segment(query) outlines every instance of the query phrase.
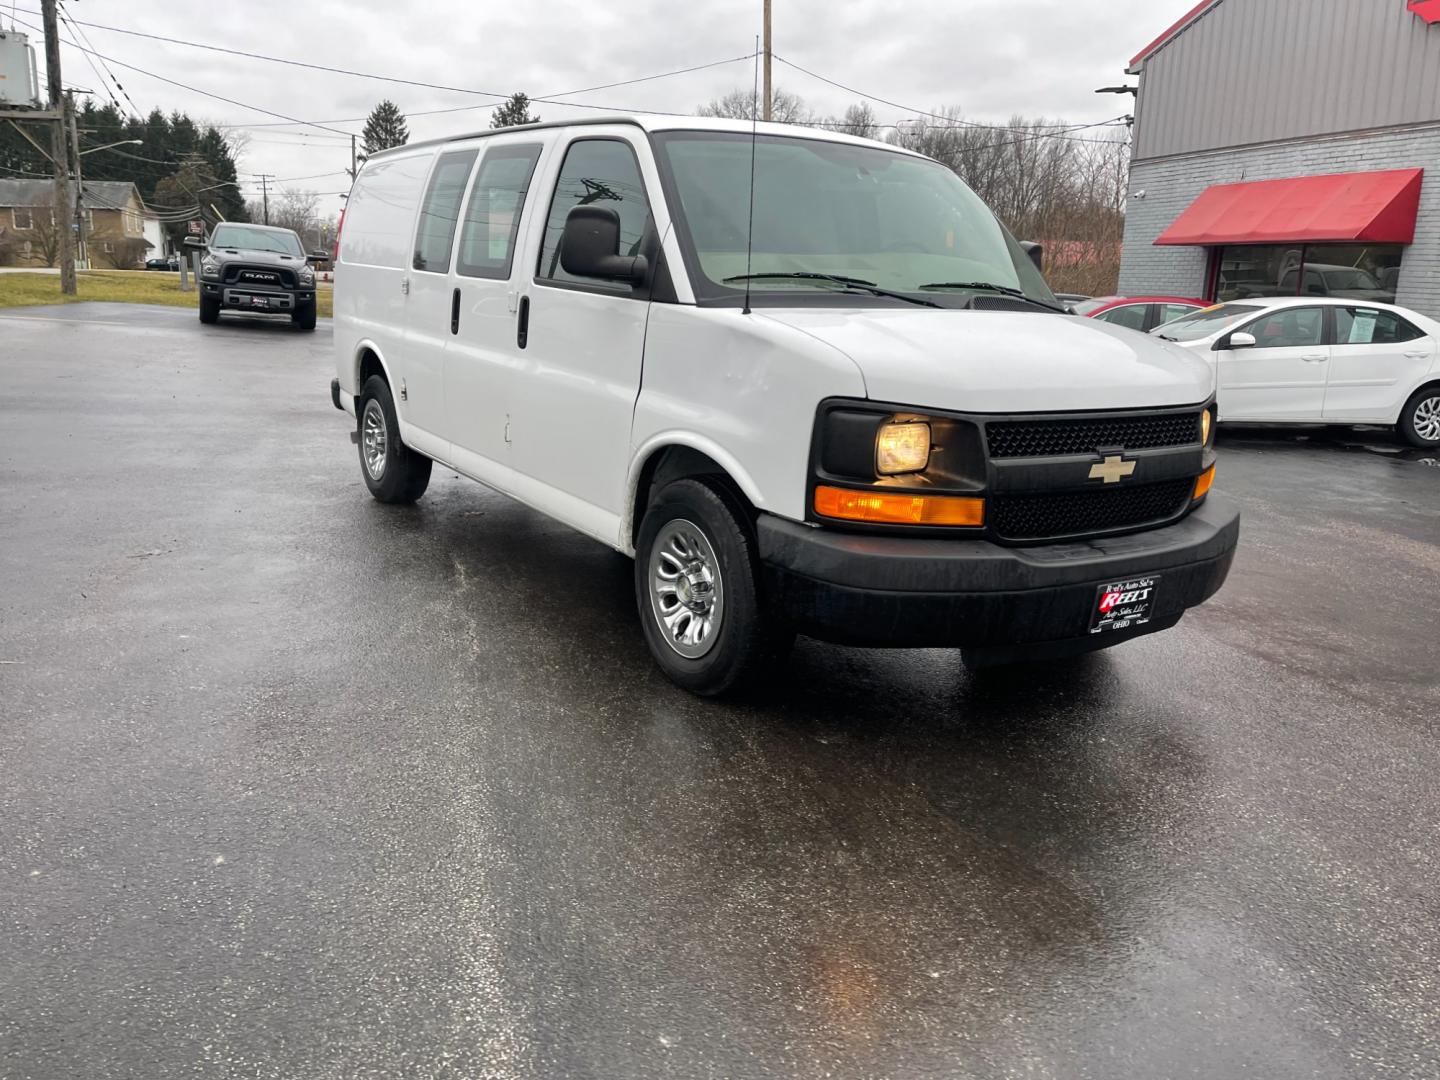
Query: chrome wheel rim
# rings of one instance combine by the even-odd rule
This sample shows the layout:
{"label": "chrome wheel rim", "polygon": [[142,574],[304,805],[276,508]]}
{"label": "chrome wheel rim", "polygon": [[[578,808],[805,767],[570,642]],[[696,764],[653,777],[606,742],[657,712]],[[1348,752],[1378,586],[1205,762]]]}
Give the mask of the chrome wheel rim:
{"label": "chrome wheel rim", "polygon": [[371,479],[378,482],[382,479],[387,466],[388,452],[388,430],[383,409],[376,399],[372,398],[367,402],[363,414],[361,439],[362,447],[362,456],[367,473]]}
{"label": "chrome wheel rim", "polygon": [[1423,439],[1430,441],[1440,440],[1440,394],[1421,400],[1416,406],[1412,419],[1412,425],[1416,433]]}
{"label": "chrome wheel rim", "polygon": [[724,613],[724,589],[718,559],[708,539],[698,527],[688,520],[676,519],[668,522],[660,529],[652,546],[648,570],[649,590],[652,612],[661,635],[671,649],[684,658],[697,659],[707,654],[718,638]]}

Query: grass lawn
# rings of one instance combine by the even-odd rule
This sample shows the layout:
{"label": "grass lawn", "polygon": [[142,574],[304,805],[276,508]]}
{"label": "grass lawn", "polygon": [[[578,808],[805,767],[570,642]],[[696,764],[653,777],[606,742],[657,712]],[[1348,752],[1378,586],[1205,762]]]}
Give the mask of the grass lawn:
{"label": "grass lawn", "polygon": [[[179,291],[179,274],[159,271],[112,271],[96,272],[80,271],[78,275],[78,297],[66,297],[61,293],[59,276],[35,273],[0,273],[0,308],[52,304],[81,301],[130,302],[196,308],[198,293]],[[333,309],[333,289],[323,286],[317,290],[318,314],[322,317],[331,317]]]}

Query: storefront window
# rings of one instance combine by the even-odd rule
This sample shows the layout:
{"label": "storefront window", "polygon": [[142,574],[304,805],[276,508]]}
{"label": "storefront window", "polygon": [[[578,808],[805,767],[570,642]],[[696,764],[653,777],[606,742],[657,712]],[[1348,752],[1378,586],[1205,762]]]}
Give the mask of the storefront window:
{"label": "storefront window", "polygon": [[1400,245],[1365,245],[1317,244],[1309,245],[1266,245],[1217,248],[1218,271],[1215,296],[1218,301],[1275,296],[1331,296],[1394,303],[1402,249]]}

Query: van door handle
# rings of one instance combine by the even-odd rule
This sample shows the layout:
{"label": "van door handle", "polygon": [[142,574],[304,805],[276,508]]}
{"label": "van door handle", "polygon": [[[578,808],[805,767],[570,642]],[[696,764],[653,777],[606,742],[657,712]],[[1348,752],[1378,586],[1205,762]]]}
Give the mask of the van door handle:
{"label": "van door handle", "polygon": [[528,341],[528,326],[530,307],[530,297],[522,296],[519,302],[519,311],[517,325],[517,346],[521,349],[525,349]]}
{"label": "van door handle", "polygon": [[457,287],[453,289],[450,318],[450,328],[452,335],[458,334],[460,315],[461,289]]}

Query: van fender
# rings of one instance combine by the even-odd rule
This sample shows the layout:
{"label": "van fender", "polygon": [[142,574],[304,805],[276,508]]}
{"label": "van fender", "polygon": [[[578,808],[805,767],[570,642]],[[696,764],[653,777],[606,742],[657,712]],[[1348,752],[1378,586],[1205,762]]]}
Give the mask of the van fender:
{"label": "van fender", "polygon": [[698,451],[718,463],[755,509],[764,509],[766,502],[763,494],[751,475],[732,454],[710,438],[691,431],[679,430],[668,430],[655,433],[639,446],[634,453],[628,470],[626,506],[622,517],[620,539],[626,553],[633,555],[634,550],[629,538],[633,535],[637,510],[638,485],[644,464],[657,452],[668,447],[684,447]]}
{"label": "van fender", "polygon": [[359,374],[363,355],[366,351],[373,353],[385,374],[386,380],[393,388],[394,384],[389,366],[379,345],[371,339],[365,338],[357,342],[352,352],[350,371],[354,393],[356,397],[362,388],[360,383]]}

